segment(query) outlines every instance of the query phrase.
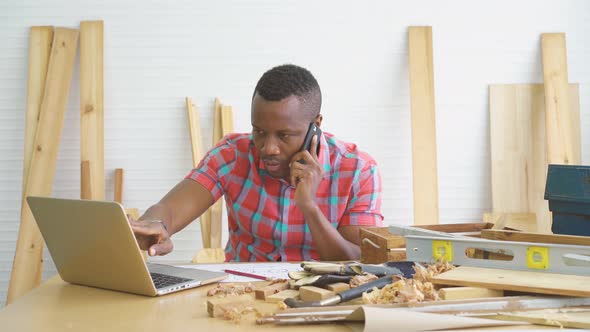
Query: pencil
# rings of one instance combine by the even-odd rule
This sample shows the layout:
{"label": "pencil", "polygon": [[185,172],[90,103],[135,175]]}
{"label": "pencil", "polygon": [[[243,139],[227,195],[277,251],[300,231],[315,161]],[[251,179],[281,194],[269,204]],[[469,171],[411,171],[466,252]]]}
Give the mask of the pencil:
{"label": "pencil", "polygon": [[229,269],[224,269],[224,272],[230,274],[236,275],[253,278],[263,280],[267,280],[268,278],[264,276],[253,274],[245,272],[238,271]]}

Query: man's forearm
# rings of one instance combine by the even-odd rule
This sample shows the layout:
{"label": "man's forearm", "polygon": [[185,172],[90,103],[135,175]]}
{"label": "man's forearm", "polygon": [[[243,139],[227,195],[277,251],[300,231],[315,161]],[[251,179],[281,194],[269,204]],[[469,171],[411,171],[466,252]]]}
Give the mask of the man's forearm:
{"label": "man's forearm", "polygon": [[316,204],[310,207],[302,210],[306,221],[310,229],[312,237],[322,260],[355,260],[360,258],[360,247],[344,238],[330,223]]}

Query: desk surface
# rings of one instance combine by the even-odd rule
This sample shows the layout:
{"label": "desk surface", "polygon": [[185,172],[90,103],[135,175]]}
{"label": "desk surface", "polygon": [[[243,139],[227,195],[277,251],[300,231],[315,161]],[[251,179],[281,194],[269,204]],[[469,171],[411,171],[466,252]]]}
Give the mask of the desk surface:
{"label": "desk surface", "polygon": [[[46,282],[17,301],[0,311],[0,331],[114,331],[156,331],[160,332],[177,331],[225,331],[257,331],[271,329],[275,331],[298,331],[305,330],[317,332],[332,331],[362,331],[363,323],[347,323],[298,326],[256,325],[252,314],[237,324],[217,318],[209,318],[206,308],[206,291],[215,286],[211,285],[154,298],[92,288],[65,283],[57,276]],[[258,309],[264,312],[271,312],[277,309],[277,304],[261,302]],[[528,328],[543,329],[540,325],[519,328]]]}
{"label": "desk surface", "polygon": [[[253,313],[237,324],[217,318],[210,318],[207,313],[206,304],[207,299],[206,291],[214,286],[205,286],[159,297],[148,297],[69,284],[56,276],[20,299],[0,311],[0,331],[109,331],[113,332],[120,331],[171,331],[225,331],[258,331],[264,329],[296,331],[307,327],[293,326],[255,325]],[[348,324],[314,325],[306,328],[315,331],[362,331],[363,325],[359,323]],[[268,303],[260,303],[259,309],[265,312],[274,312],[278,304]]]}

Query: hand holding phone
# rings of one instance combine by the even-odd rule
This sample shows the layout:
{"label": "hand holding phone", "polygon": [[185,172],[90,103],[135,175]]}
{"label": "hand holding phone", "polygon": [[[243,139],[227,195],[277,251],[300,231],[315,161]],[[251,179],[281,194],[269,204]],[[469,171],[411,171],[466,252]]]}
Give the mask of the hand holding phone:
{"label": "hand holding phone", "polygon": [[[320,140],[320,136],[322,132],[320,128],[315,125],[316,124],[312,122],[309,126],[302,146],[301,151],[306,150],[312,153],[311,148],[312,139],[315,135],[317,137],[316,142],[317,144],[315,154],[316,152],[316,156],[319,156],[320,144],[319,145]],[[303,162],[303,160],[299,160],[299,162]]]}

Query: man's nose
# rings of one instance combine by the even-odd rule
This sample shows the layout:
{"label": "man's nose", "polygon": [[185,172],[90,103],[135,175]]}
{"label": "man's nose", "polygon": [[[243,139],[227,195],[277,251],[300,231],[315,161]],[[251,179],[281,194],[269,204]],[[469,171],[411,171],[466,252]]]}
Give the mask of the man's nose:
{"label": "man's nose", "polygon": [[263,142],[262,153],[265,155],[276,155],[280,154],[280,151],[277,140],[271,137],[269,137]]}

